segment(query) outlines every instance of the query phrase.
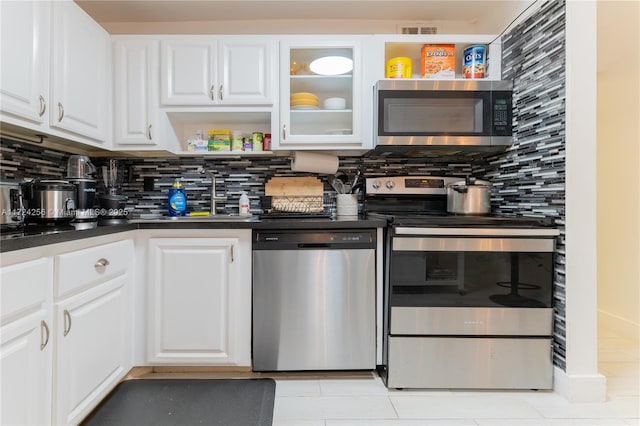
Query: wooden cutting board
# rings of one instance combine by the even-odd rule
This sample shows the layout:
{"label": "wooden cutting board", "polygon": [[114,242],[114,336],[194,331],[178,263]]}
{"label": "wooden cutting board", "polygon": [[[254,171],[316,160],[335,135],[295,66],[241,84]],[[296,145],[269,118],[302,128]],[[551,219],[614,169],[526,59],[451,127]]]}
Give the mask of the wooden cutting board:
{"label": "wooden cutting board", "polygon": [[321,180],[315,177],[272,177],[265,185],[265,195],[270,196],[323,196],[323,184]]}

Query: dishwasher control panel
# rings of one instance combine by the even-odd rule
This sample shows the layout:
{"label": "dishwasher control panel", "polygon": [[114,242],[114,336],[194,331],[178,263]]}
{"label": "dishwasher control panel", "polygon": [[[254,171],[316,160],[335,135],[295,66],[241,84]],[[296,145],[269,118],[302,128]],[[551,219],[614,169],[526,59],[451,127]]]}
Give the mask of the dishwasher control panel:
{"label": "dishwasher control panel", "polygon": [[376,229],[354,230],[332,230],[328,231],[322,230],[254,230],[253,235],[253,249],[273,250],[280,249],[288,249],[292,248],[305,249],[321,248],[330,249],[361,248],[375,248],[376,242]]}

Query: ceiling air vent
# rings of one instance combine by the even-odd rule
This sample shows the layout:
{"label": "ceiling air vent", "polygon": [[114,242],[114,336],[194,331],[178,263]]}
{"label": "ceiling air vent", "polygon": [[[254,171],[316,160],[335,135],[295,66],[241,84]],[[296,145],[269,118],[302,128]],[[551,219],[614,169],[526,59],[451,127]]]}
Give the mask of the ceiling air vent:
{"label": "ceiling air vent", "polygon": [[427,35],[428,34],[437,34],[437,27],[433,26],[429,26],[417,24],[415,25],[407,25],[399,26],[399,33],[402,34]]}

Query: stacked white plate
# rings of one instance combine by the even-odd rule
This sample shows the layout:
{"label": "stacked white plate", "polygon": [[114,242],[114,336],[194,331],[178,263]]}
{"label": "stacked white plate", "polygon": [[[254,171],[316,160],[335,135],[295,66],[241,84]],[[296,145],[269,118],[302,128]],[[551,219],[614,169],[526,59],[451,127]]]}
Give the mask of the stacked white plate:
{"label": "stacked white plate", "polygon": [[324,101],[323,105],[325,109],[330,110],[341,110],[345,109],[346,105],[346,101],[345,98],[337,97],[331,97],[333,98],[328,98]]}

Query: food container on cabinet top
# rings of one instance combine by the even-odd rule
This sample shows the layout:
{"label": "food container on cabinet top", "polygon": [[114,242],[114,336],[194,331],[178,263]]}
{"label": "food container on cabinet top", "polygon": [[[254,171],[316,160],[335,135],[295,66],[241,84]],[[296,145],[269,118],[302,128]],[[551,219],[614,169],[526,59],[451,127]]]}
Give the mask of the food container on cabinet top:
{"label": "food container on cabinet top", "polygon": [[424,44],[421,50],[421,77],[429,79],[454,79],[456,63],[455,58],[455,44]]}
{"label": "food container on cabinet top", "polygon": [[407,79],[412,77],[412,60],[407,57],[394,57],[387,61],[386,68],[386,78],[407,78]]}

